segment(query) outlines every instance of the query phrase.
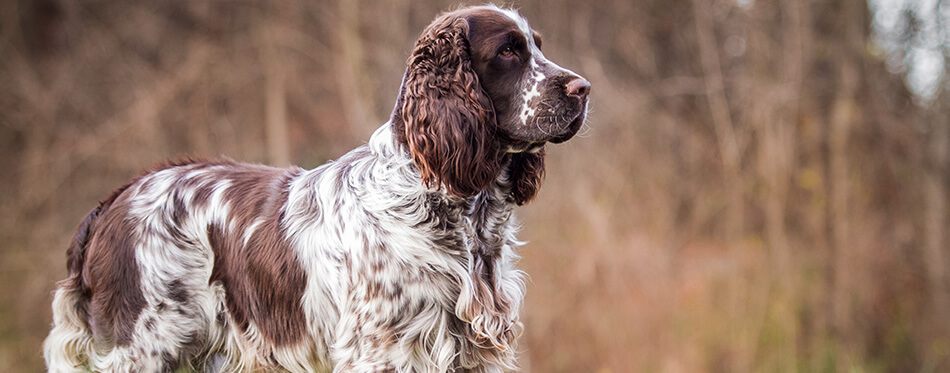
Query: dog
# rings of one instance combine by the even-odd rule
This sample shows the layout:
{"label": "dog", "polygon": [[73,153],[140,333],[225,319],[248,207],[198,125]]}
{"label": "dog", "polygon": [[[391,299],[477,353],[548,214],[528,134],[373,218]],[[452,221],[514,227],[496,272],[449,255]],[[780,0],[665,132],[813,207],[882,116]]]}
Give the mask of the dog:
{"label": "dog", "polygon": [[516,11],[489,5],[464,8],[439,15],[424,31],[412,51],[392,116],[364,144],[336,160],[311,170],[245,164],[227,160],[189,160],[167,164],[137,177],[111,194],[84,218],[67,251],[68,277],[59,283],[53,299],[53,328],[43,346],[49,371],[165,372],[183,368],[207,371],[248,371],[265,370],[357,372],[498,372],[518,370],[516,340],[523,327],[518,318],[524,294],[522,273],[516,269],[517,225],[512,210],[534,198],[543,179],[545,145],[570,140],[586,121],[590,82],[544,58],[540,37]]}

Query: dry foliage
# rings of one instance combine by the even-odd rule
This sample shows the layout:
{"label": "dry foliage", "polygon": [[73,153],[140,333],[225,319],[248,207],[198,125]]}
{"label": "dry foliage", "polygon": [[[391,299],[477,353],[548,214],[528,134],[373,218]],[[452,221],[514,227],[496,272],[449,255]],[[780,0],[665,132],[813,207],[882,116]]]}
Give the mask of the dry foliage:
{"label": "dry foliage", "polygon": [[[527,245],[522,265],[529,275],[523,365],[535,372],[724,371],[937,371],[950,369],[950,290],[947,205],[950,96],[941,90],[928,104],[916,104],[898,74],[892,74],[872,47],[869,7],[858,1],[814,0],[807,1],[653,0],[587,2],[552,0],[515,3],[545,37],[545,55],[587,77],[594,84],[589,128],[580,138],[549,148],[548,177],[539,199],[521,211]],[[389,114],[412,42],[437,12],[456,6],[449,2],[278,1],[274,2],[4,0],[0,10],[0,190],[0,371],[41,370],[39,346],[49,329],[51,289],[65,273],[65,246],[78,220],[113,188],[148,166],[179,155],[225,156],[244,161],[314,167],[360,144]]]}

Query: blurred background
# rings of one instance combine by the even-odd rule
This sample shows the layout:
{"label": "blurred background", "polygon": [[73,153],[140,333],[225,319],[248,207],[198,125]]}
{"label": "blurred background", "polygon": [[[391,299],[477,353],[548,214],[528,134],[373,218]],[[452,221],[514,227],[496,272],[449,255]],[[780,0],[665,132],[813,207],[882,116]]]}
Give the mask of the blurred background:
{"label": "blurred background", "polygon": [[[518,212],[525,226],[522,268],[528,273],[522,365],[532,372],[930,372],[950,370],[950,272],[948,184],[950,180],[950,0],[618,0],[610,1],[541,0],[512,2],[543,36],[546,57],[589,78],[593,86],[589,126],[578,139],[548,148],[548,177],[538,199]],[[42,371],[40,345],[49,329],[51,290],[65,275],[65,250],[72,232],[85,214],[124,181],[162,160],[186,155],[230,157],[242,161],[315,167],[365,142],[390,113],[409,52],[418,34],[439,12],[459,6],[455,1],[227,1],[1,0],[0,5],[0,285],[0,371]]]}

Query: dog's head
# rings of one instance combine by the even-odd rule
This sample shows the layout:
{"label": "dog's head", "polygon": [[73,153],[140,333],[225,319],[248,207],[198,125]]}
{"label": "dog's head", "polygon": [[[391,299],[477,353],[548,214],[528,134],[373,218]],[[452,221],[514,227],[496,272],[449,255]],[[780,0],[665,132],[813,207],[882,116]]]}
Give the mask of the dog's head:
{"label": "dog's head", "polygon": [[516,11],[489,6],[467,8],[441,15],[424,30],[412,53],[392,120],[397,139],[407,145],[425,183],[431,186],[443,185],[449,193],[460,196],[471,196],[488,187],[507,168],[515,203],[524,204],[536,194],[543,174],[543,147],[546,142],[560,143],[574,136],[585,120],[590,83],[582,77],[547,60],[541,52],[541,38]]}

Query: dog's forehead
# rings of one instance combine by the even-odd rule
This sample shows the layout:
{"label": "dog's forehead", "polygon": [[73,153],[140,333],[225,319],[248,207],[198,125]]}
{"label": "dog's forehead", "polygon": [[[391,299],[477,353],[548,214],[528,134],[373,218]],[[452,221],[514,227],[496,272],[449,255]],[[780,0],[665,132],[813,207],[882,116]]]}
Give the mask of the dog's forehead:
{"label": "dog's forehead", "polygon": [[514,29],[520,32],[532,43],[534,34],[527,22],[516,10],[500,8],[493,5],[468,8],[467,12],[470,20],[475,20],[484,27],[497,30]]}
{"label": "dog's forehead", "polygon": [[497,11],[503,14],[514,22],[519,30],[523,33],[530,38],[532,31],[525,18],[520,15],[516,10],[510,9],[505,9],[497,8]]}
{"label": "dog's forehead", "polygon": [[514,22],[518,30],[522,32],[534,56],[531,60],[532,67],[537,68],[537,64],[536,59],[544,59],[543,55],[540,50],[540,44],[536,44],[537,39],[539,36],[530,26],[525,18],[520,15],[516,10],[510,9],[505,9],[497,8],[497,11],[503,14],[512,21]]}

